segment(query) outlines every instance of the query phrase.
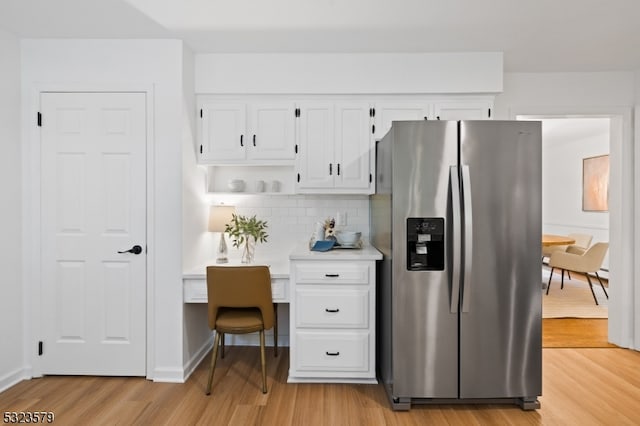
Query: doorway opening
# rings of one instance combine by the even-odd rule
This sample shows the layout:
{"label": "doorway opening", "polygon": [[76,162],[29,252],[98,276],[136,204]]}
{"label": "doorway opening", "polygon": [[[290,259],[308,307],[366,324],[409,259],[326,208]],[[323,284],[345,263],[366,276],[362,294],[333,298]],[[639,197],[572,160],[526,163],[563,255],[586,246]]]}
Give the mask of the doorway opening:
{"label": "doorway opening", "polygon": [[[585,165],[593,158],[608,158],[611,142],[611,118],[600,116],[518,116],[517,119],[534,119],[542,121],[542,213],[543,233],[565,236],[572,235],[588,236],[585,250],[599,242],[609,242],[609,209],[608,204],[595,210],[584,200],[589,195],[585,186]],[[549,257],[542,257],[542,275],[544,283],[550,283],[549,293],[543,292],[543,347],[602,347],[613,346],[608,343],[608,299],[604,292],[608,289],[609,265],[607,252],[598,274],[603,280],[605,290],[601,289],[597,279],[593,276],[593,295],[585,275],[576,273],[565,274],[563,288],[561,288],[561,273],[556,268],[550,281]],[[608,190],[608,171],[604,191]],[[566,251],[568,246],[561,246],[559,250]],[[609,199],[605,193],[605,203]]]}

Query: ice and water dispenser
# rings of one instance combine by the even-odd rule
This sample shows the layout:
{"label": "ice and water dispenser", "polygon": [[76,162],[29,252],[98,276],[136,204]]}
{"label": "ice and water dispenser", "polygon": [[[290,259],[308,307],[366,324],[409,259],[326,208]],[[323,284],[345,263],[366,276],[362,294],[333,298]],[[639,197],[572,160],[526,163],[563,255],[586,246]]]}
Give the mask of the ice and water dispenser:
{"label": "ice and water dispenser", "polygon": [[433,271],[444,270],[444,252],[445,248],[444,243],[444,218],[407,218],[407,269],[411,271]]}

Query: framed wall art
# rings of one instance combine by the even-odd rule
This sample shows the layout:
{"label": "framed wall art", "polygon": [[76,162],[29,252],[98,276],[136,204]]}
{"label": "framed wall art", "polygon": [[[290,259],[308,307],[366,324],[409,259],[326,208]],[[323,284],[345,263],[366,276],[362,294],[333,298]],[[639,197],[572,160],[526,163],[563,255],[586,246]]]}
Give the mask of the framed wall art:
{"label": "framed wall art", "polygon": [[609,166],[609,154],[583,159],[583,183],[582,210],[590,212],[608,212]]}

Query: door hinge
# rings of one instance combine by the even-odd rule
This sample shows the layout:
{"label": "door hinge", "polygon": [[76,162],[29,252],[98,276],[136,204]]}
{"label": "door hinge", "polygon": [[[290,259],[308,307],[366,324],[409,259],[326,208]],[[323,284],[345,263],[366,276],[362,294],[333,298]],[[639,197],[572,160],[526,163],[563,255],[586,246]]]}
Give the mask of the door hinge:
{"label": "door hinge", "polygon": [[296,144],[294,148],[296,155],[298,152],[298,145]]}
{"label": "door hinge", "polygon": [[488,108],[488,118],[491,118],[491,108]]}
{"label": "door hinge", "polygon": [[200,109],[200,117],[203,118],[203,109]]}
{"label": "door hinge", "polygon": [[200,145],[200,154],[204,153],[203,152],[203,145]]}
{"label": "door hinge", "polygon": [[297,173],[297,182],[300,182],[300,175],[301,174]]}
{"label": "door hinge", "polygon": [[369,183],[372,183],[372,175],[370,172],[369,177]]}
{"label": "door hinge", "polygon": [[300,117],[300,108],[296,108],[294,113],[295,117]]}
{"label": "door hinge", "polygon": [[42,116],[41,112],[38,112],[37,115],[37,125],[38,127],[42,127]]}
{"label": "door hinge", "polygon": [[39,341],[38,344],[38,356],[42,356],[43,354],[43,341]]}
{"label": "door hinge", "polygon": [[375,117],[376,113],[376,112],[375,108],[372,108],[372,117]]}

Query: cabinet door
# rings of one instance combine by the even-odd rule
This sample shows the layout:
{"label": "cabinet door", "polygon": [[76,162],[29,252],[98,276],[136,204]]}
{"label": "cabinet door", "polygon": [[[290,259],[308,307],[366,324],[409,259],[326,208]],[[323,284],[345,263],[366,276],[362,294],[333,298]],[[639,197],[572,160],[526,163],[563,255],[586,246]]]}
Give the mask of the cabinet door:
{"label": "cabinet door", "polygon": [[298,172],[297,187],[298,191],[303,193],[305,189],[333,188],[335,172],[333,163],[334,153],[334,124],[333,105],[329,103],[300,104],[300,116],[298,120],[298,133],[299,151],[297,159],[297,168]]}
{"label": "cabinet door", "polygon": [[202,129],[202,137],[200,153],[200,160],[205,161],[216,161],[241,160],[245,159],[245,149],[247,142],[247,138],[245,133],[246,125],[246,109],[245,104],[229,103],[207,103],[202,106],[202,115],[201,119]]}
{"label": "cabinet door", "polygon": [[335,181],[335,187],[345,189],[369,189],[370,183],[372,148],[370,107],[369,103],[341,103],[336,105],[335,112],[336,119],[335,134],[335,153],[334,157]]}
{"label": "cabinet door", "polygon": [[412,103],[408,102],[385,102],[381,103],[377,103],[375,107],[375,115],[374,119],[375,125],[374,140],[380,140],[389,130],[393,121],[421,120],[428,119],[432,119],[431,105],[425,102],[416,102]]}
{"label": "cabinet door", "polygon": [[249,108],[250,110],[250,126],[251,130],[248,136],[248,158],[255,160],[293,160],[295,157],[294,147],[295,141],[295,111],[293,102],[284,102],[282,103],[252,103]]}
{"label": "cabinet door", "polygon": [[491,118],[491,110],[492,104],[488,101],[473,101],[458,100],[452,101],[436,102],[434,105],[434,115],[436,119],[445,120],[483,120]]}

